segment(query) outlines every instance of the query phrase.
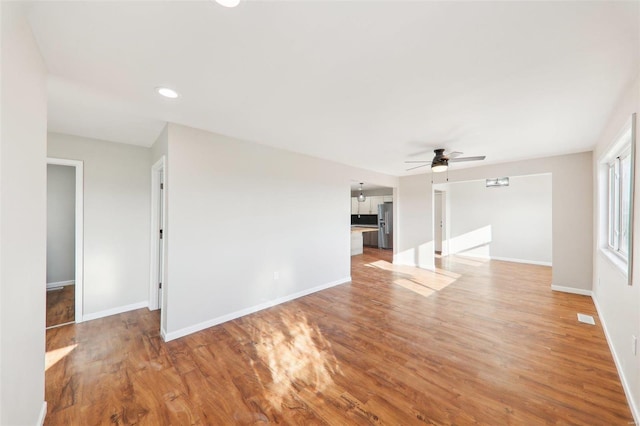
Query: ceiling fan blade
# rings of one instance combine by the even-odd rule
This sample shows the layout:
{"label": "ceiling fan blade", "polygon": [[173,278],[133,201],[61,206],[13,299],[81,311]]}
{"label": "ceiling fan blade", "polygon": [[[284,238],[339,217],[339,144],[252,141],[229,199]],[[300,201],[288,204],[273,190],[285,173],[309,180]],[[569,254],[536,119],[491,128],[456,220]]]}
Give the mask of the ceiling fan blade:
{"label": "ceiling fan blade", "polygon": [[462,153],[464,152],[454,151],[453,152],[445,154],[449,159],[455,158],[460,156],[464,154]]}
{"label": "ceiling fan blade", "polygon": [[431,165],[429,164],[423,164],[421,165],[407,169],[405,170],[408,171],[413,170],[419,168]]}
{"label": "ceiling fan blade", "polygon": [[430,163],[433,161],[431,160],[411,160],[409,161],[405,161],[405,163]]}
{"label": "ceiling fan blade", "polygon": [[474,161],[483,160],[487,157],[485,156],[476,156],[472,157],[465,157],[451,158],[450,157],[449,162],[461,162]]}

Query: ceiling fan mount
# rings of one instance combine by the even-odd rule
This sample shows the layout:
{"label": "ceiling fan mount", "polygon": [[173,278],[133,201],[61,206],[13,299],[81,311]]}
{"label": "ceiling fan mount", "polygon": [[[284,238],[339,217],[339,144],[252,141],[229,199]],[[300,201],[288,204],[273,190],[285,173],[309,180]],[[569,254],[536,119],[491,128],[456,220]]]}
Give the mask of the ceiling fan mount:
{"label": "ceiling fan mount", "polygon": [[443,148],[433,150],[435,154],[433,160],[419,160],[405,161],[405,163],[425,163],[408,169],[407,171],[431,165],[431,169],[433,173],[443,172],[447,170],[449,166],[449,162],[460,162],[484,160],[487,157],[485,156],[459,157],[464,153],[455,151],[446,154]]}

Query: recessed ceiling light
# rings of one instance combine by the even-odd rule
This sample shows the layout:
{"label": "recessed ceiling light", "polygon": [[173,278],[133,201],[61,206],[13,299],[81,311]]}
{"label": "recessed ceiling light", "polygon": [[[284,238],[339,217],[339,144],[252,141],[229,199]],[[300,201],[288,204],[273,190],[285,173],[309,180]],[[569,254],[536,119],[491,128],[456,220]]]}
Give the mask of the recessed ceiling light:
{"label": "recessed ceiling light", "polygon": [[179,95],[176,91],[169,88],[163,87],[156,87],[156,91],[161,95],[167,98],[169,98],[174,99],[179,97]]}
{"label": "recessed ceiling light", "polygon": [[225,7],[230,7],[228,8],[236,7],[240,2],[240,0],[215,0],[217,3]]}

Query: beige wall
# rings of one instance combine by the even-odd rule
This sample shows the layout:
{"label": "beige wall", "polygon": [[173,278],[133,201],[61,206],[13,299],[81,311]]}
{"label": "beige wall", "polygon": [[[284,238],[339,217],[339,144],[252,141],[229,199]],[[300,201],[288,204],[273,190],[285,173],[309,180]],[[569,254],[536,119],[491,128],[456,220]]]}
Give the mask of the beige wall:
{"label": "beige wall", "polygon": [[168,250],[166,286],[166,338],[172,339],[289,299],[348,281],[350,276],[350,183],[356,179],[392,187],[397,186],[397,178],[356,169],[335,163],[239,140],[170,123],[168,135]]}
{"label": "beige wall", "polygon": [[47,164],[47,267],[46,280],[47,284],[62,283],[75,280],[75,193],[76,189],[75,176],[75,167]]}
{"label": "beige wall", "polygon": [[433,217],[433,202],[431,177],[428,173],[400,178],[397,194],[397,202],[393,209],[396,218],[396,241],[394,247],[394,263],[430,269],[434,269]]}
{"label": "beige wall", "polygon": [[[530,175],[544,173],[552,173],[552,242],[553,286],[571,291],[586,293],[591,292],[592,278],[592,246],[593,242],[592,211],[593,192],[592,175],[592,156],[590,152],[476,167],[456,170],[452,168],[448,174],[449,182],[469,181],[494,177]],[[431,173],[400,178],[399,195],[399,245],[394,257],[395,262],[405,264],[417,264],[427,268],[433,266],[433,218]],[[446,183],[446,174],[434,174],[434,184]]]}
{"label": "beige wall", "polygon": [[148,305],[149,293],[149,270],[150,194],[150,165],[149,148],[101,141],[80,137],[52,133],[48,135],[48,157],[78,160],[84,161],[84,258],[83,319],[91,319]]}
{"label": "beige wall", "polygon": [[37,425],[44,417],[45,292],[46,232],[46,139],[47,117],[46,72],[43,62],[19,2],[0,2],[1,28],[1,43],[0,188],[0,425]]}

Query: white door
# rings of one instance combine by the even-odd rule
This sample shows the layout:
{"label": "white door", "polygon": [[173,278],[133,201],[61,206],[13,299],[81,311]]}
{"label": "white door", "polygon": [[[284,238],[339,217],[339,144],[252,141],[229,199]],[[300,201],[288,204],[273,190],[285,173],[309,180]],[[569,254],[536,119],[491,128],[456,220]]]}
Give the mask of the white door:
{"label": "white door", "polygon": [[439,191],[435,191],[434,196],[434,240],[435,252],[439,254],[442,253],[443,226],[443,193]]}
{"label": "white door", "polygon": [[158,206],[158,219],[159,228],[158,233],[159,237],[158,252],[158,272],[157,270],[159,280],[158,291],[158,305],[159,309],[162,309],[162,302],[164,274],[164,228],[164,176],[164,170],[159,170],[160,188]]}
{"label": "white door", "polygon": [[[165,185],[166,181],[164,172],[165,168],[165,157],[163,157],[151,167],[151,196],[152,200],[151,223],[150,266],[149,309],[154,310],[162,308],[165,285],[164,267],[165,255],[167,251],[165,226],[166,226],[166,214]],[[163,313],[161,313],[161,319],[164,325],[164,320]]]}

